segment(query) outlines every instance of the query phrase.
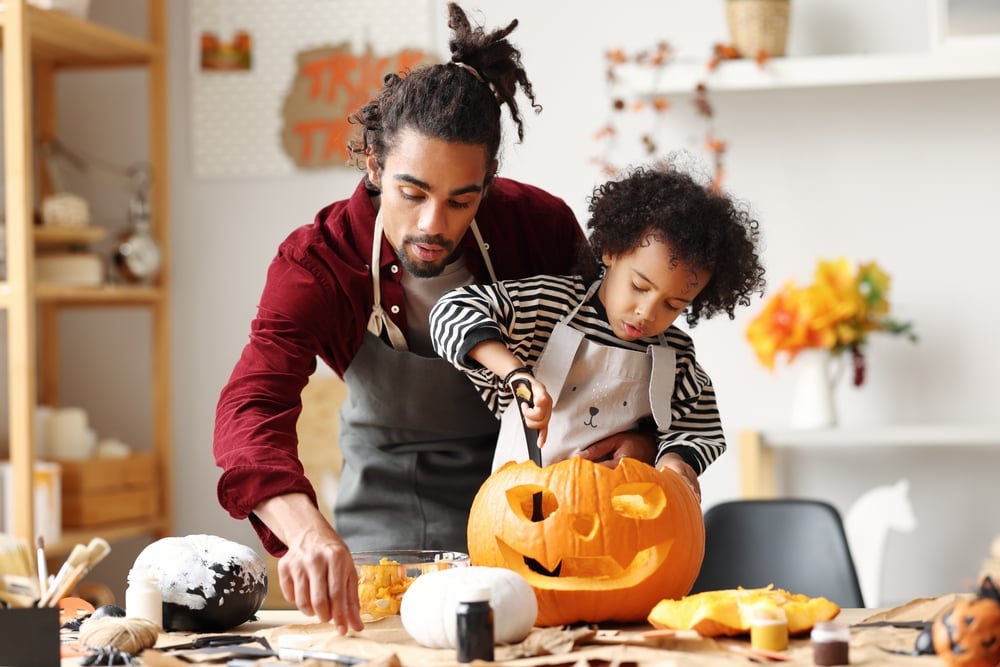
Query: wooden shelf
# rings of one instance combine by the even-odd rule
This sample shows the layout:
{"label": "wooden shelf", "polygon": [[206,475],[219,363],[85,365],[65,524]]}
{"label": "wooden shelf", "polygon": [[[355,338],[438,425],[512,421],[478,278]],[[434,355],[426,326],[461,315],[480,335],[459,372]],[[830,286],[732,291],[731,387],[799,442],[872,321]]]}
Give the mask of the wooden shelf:
{"label": "wooden shelf", "polygon": [[36,248],[61,245],[87,245],[106,238],[107,230],[102,227],[91,226],[79,227],[37,226],[32,230]]}
{"label": "wooden shelf", "polygon": [[164,533],[165,524],[162,519],[155,518],[139,521],[134,521],[110,524],[84,529],[63,530],[59,541],[52,544],[46,542],[45,549],[47,557],[66,556],[76,544],[87,544],[94,537],[102,537],[112,544],[131,538],[153,536]]}
{"label": "wooden shelf", "polygon": [[[62,12],[26,6],[26,17],[29,26],[32,56],[37,62],[46,62],[57,68],[75,67],[146,65],[157,52],[157,47],[152,43],[73,16]],[[0,8],[0,27],[6,22],[6,11]]]}
{"label": "wooden shelf", "polygon": [[987,46],[945,49],[927,53],[861,54],[770,59],[761,67],[754,61],[744,60],[724,61],[715,71],[709,72],[705,63],[670,63],[660,68],[638,65],[617,66],[615,73],[619,85],[639,95],[692,94],[699,82],[704,82],[710,91],[754,91],[780,89],[922,82],[934,82],[1000,78],[1000,46]]}
{"label": "wooden shelf", "polygon": [[[95,287],[38,283],[35,287],[35,298],[41,303],[48,303],[61,306],[80,307],[140,306],[157,304],[164,299],[164,293],[161,288],[154,286],[107,285]],[[6,309],[10,299],[9,285],[5,282],[0,282],[0,310]]]}
{"label": "wooden shelf", "polygon": [[[7,353],[8,436],[12,472],[13,522],[6,530],[31,545],[35,538],[32,466],[36,458],[37,404],[59,405],[65,364],[60,357],[61,313],[63,309],[130,307],[147,308],[150,320],[149,353],[151,379],[149,449],[158,459],[157,490],[161,500],[157,518],[93,526],[85,530],[67,530],[57,544],[46,545],[50,554],[68,553],[74,545],[100,535],[111,542],[137,537],[156,539],[171,533],[173,523],[170,317],[168,79],[167,54],[168,0],[145,0],[148,38],[137,37],[61,12],[34,7],[26,0],[4,0],[0,15],[0,46],[3,50],[4,158],[6,277],[0,284],[0,310],[6,311]],[[39,227],[34,221],[35,199],[52,194],[53,184],[44,180],[35,187],[38,138],[56,136],[61,114],[75,114],[75,108],[58,105],[56,71],[71,72],[90,68],[141,68],[146,74],[148,161],[151,166],[150,195],[152,232],[159,242],[164,263],[155,285],[111,285],[89,286],[37,283],[33,263],[37,248],[86,245],[104,238],[107,231],[99,227],[76,229]]]}
{"label": "wooden shelf", "polygon": [[39,302],[52,303],[64,306],[82,306],[149,305],[160,302],[164,294],[159,288],[151,286],[124,286],[112,285],[92,287],[49,284],[41,283],[36,286],[36,297]]}

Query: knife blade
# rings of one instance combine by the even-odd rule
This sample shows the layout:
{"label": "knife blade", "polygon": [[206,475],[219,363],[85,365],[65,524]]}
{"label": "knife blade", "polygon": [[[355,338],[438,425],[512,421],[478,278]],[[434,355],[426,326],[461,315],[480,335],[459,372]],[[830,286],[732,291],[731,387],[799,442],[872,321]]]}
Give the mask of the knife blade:
{"label": "knife blade", "polygon": [[[537,466],[542,467],[541,451],[538,445],[538,431],[529,427],[526,422],[521,406],[533,407],[533,397],[530,380],[523,378],[518,378],[513,380],[511,384],[517,405],[516,406],[523,428],[529,457]],[[532,522],[542,521],[544,517],[542,505],[542,492],[535,492],[532,497],[532,514],[531,518]]]}

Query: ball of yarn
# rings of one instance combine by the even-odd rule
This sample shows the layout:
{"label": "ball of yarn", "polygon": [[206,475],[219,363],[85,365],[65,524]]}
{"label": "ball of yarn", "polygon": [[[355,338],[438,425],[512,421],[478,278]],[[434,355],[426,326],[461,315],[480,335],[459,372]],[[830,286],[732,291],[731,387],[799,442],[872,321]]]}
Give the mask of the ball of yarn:
{"label": "ball of yarn", "polygon": [[82,645],[89,648],[99,648],[107,646],[112,646],[120,650],[135,655],[147,648],[152,648],[156,643],[159,633],[159,627],[148,619],[106,616],[98,618],[90,618],[81,625],[79,640]]}

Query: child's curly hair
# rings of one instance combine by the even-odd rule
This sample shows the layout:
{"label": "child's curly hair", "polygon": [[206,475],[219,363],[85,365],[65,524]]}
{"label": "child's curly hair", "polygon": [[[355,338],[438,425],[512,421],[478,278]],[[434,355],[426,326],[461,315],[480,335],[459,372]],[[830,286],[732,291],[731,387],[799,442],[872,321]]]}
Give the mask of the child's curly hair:
{"label": "child's curly hair", "polygon": [[726,196],[713,192],[669,164],[655,167],[637,167],[620,180],[607,182],[595,188],[589,201],[590,220],[587,224],[593,260],[599,261],[605,253],[618,256],[632,252],[650,232],[669,244],[676,258],[711,273],[711,279],[686,310],[686,322],[693,327],[702,318],[708,319],[723,311],[733,320],[736,305],[749,306],[752,293],[763,295],[765,285],[764,272],[757,251],[759,223]]}

